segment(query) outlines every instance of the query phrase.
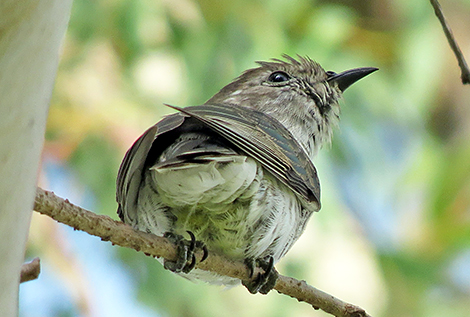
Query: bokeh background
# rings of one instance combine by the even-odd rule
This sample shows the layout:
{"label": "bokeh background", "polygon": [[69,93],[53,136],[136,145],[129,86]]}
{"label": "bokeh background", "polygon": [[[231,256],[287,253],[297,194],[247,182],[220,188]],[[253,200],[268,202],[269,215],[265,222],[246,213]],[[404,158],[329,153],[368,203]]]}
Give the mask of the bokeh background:
{"label": "bokeh background", "polygon": [[[459,70],[429,1],[389,0],[326,1],[316,0],[75,0],[62,54],[50,111],[39,185],[84,207],[117,219],[114,195],[116,174],[124,153],[141,133],[170,111],[163,103],[185,106],[201,104],[244,70],[255,66],[254,61],[280,57],[282,53],[308,55],[329,70],[339,71],[360,66],[377,66],[380,71],[360,81],[346,92],[342,106],[342,119],[331,146],[323,149],[315,161],[322,184],[322,211],[313,216],[304,235],[277,267],[281,273],[301,279],[344,300],[361,306],[374,316],[470,316],[470,87],[461,85]],[[117,247],[33,213],[27,258],[39,256],[42,262],[42,272],[38,280],[20,286],[20,317],[66,316],[327,316],[305,304],[274,292],[267,295],[251,295],[242,287],[227,289],[202,283],[195,284],[164,270],[157,261],[134,251]],[[468,60],[470,56],[470,0],[441,0],[444,11]]]}

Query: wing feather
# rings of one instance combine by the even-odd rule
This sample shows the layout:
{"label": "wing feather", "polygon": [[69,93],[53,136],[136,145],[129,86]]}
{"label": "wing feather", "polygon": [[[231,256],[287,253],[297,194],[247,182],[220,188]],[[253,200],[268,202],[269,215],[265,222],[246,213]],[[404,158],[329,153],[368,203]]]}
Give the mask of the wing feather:
{"label": "wing feather", "polygon": [[320,185],[315,167],[305,151],[286,128],[278,121],[270,116],[252,109],[231,105],[214,104],[181,108],[173,106],[168,106],[181,112],[166,117],[150,128],[137,140],[127,152],[120,167],[117,178],[117,188],[116,199],[119,205],[118,214],[123,221],[132,223],[136,216],[137,208],[137,198],[147,164],[153,146],[158,137],[168,132],[181,128],[182,132],[191,130],[194,126],[187,121],[191,117],[219,135],[256,160],[276,178],[297,194],[308,202],[316,202],[320,209]]}
{"label": "wing feather", "polygon": [[182,125],[184,121],[184,117],[179,114],[175,114],[166,117],[155,125],[151,127],[140,136],[126,153],[119,169],[116,185],[116,199],[118,203],[118,214],[121,219],[127,218],[127,223],[132,222],[135,218],[137,198],[146,162],[151,148],[156,138],[162,134],[175,129]]}
{"label": "wing feather", "polygon": [[317,202],[320,207],[320,188],[318,176],[314,165],[303,148],[280,122],[268,115],[252,109],[233,105],[212,104],[182,108],[168,105],[168,106],[200,121],[235,145],[240,149],[257,160],[275,177],[300,196],[309,202]]}

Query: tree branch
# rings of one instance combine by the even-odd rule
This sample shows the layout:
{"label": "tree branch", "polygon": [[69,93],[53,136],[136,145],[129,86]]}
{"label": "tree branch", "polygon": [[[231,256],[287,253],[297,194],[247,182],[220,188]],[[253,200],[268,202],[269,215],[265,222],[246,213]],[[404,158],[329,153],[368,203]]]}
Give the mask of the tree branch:
{"label": "tree branch", "polygon": [[25,263],[23,264],[21,268],[20,283],[22,283],[33,280],[37,279],[40,273],[40,259],[36,257],[31,262]]}
{"label": "tree branch", "polygon": [[[74,228],[99,237],[104,241],[109,241],[113,244],[134,249],[143,252],[148,256],[161,257],[171,260],[176,260],[176,247],[165,238],[135,230],[128,225],[114,220],[107,216],[98,215],[70,203],[67,199],[63,199],[38,187],[35,202],[34,209],[40,213],[49,216],[57,221],[68,225]],[[337,317],[370,317],[363,309],[357,306],[343,302],[335,297],[308,285],[305,281],[299,281],[293,278],[280,275],[274,288],[279,292],[310,304],[316,309],[320,309]],[[244,263],[231,261],[210,251],[206,261],[199,262],[203,255],[201,250],[196,255],[198,261],[197,268],[244,280],[249,280],[249,272]]]}
{"label": "tree branch", "polygon": [[440,22],[446,37],[452,50],[457,58],[459,66],[461,70],[461,79],[463,84],[470,84],[470,70],[460,49],[455,39],[451,29],[447,22],[445,18],[441,7],[438,0],[430,0],[431,4],[433,7],[436,15]]}

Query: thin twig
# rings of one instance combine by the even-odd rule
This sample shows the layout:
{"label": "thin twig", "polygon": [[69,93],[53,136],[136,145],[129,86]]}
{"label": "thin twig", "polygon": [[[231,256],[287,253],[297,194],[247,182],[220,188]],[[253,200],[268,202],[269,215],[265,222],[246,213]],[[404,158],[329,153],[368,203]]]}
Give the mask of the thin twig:
{"label": "thin twig", "polygon": [[446,20],[443,13],[441,6],[437,0],[430,0],[431,4],[433,7],[436,15],[440,22],[450,46],[456,57],[458,61],[459,66],[461,70],[461,79],[463,84],[470,84],[470,70],[460,49],[455,39],[451,29]]}
{"label": "thin twig", "polygon": [[31,262],[25,263],[23,264],[21,268],[20,283],[21,283],[37,279],[40,273],[40,259],[36,257]]}
{"label": "thin twig", "polygon": [[[39,212],[74,228],[99,237],[105,241],[110,241],[114,244],[144,252],[147,256],[162,257],[169,260],[176,260],[176,247],[165,238],[135,230],[126,224],[114,220],[109,217],[95,214],[79,207],[45,190],[38,188],[36,196],[34,210]],[[342,301],[309,285],[305,281],[301,281],[280,275],[274,287],[278,292],[308,303],[316,309],[320,309],[337,317],[370,317],[362,308]],[[210,251],[206,260],[197,264],[196,268],[215,272],[219,274],[245,280],[249,279],[250,273],[244,263],[231,261]],[[204,252],[200,251],[195,255],[199,261],[202,257]]]}

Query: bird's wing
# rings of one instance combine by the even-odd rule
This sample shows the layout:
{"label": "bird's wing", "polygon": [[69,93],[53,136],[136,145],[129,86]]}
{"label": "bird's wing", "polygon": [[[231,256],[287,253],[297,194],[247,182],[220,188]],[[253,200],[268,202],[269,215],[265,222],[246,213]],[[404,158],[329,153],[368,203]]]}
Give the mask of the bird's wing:
{"label": "bird's wing", "polygon": [[[117,178],[117,186],[116,199],[118,203],[118,216],[124,221],[132,224],[137,208],[137,198],[144,171],[148,163],[152,147],[159,136],[182,127],[190,116],[231,143],[242,151],[256,160],[276,178],[297,194],[308,202],[317,203],[317,210],[320,209],[320,185],[315,167],[304,150],[293,137],[289,131],[277,120],[266,114],[250,109],[232,105],[203,105],[183,108],[169,106],[181,112],[166,117],[150,128],[137,140],[127,152],[120,167]],[[166,147],[163,143],[156,147]]]}
{"label": "bird's wing", "polygon": [[311,203],[315,201],[320,209],[320,185],[315,167],[302,146],[296,141],[292,135],[279,121],[268,115],[258,111],[233,105],[212,104],[182,108],[168,105],[170,107],[196,119],[220,135],[260,163],[264,168],[298,195]]}
{"label": "bird's wing", "polygon": [[148,157],[149,153],[156,138],[162,134],[175,129],[181,126],[185,119],[183,115],[175,114],[166,117],[150,128],[138,138],[127,152],[120,166],[117,178],[116,187],[116,199],[118,203],[118,214],[121,219],[127,218],[125,222],[131,223],[135,217],[137,198],[144,170]]}

